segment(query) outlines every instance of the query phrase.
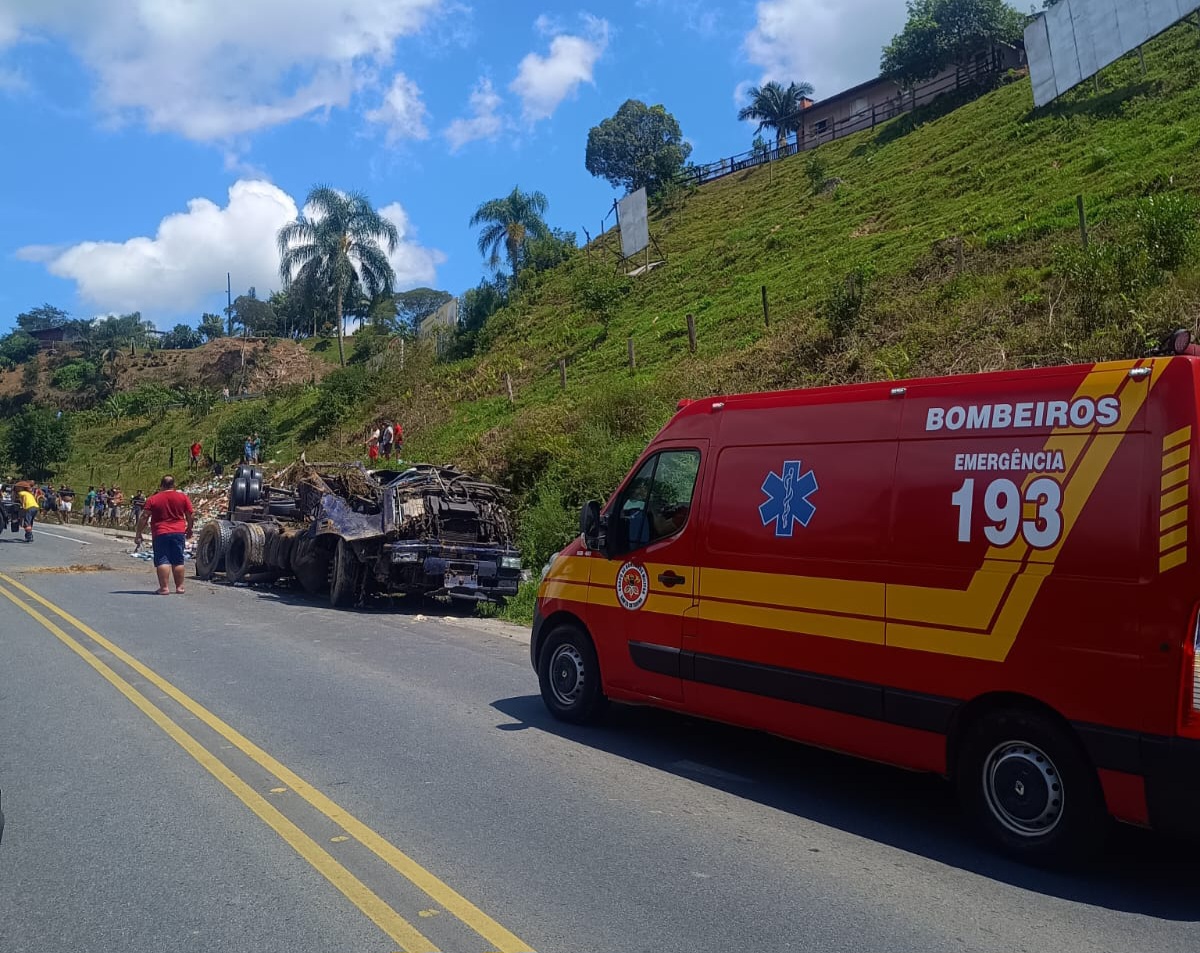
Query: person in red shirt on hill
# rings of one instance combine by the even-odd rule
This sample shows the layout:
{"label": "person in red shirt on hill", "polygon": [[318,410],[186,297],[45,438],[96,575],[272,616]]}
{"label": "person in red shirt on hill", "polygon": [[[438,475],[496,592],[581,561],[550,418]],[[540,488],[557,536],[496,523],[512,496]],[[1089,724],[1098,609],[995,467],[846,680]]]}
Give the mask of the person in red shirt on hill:
{"label": "person in red shirt on hill", "polygon": [[197,440],[190,446],[190,454],[189,467],[199,467],[200,461],[202,450],[202,445],[201,441]]}
{"label": "person in red shirt on hill", "polygon": [[173,579],[176,593],[184,593],[185,563],[184,552],[185,540],[193,535],[194,509],[187,495],[176,489],[174,477],[167,475],[161,479],[159,491],[146,500],[135,529],[135,546],[140,546],[146,524],[151,524],[154,563],[158,584],[157,594],[164,595],[169,594],[168,583]]}

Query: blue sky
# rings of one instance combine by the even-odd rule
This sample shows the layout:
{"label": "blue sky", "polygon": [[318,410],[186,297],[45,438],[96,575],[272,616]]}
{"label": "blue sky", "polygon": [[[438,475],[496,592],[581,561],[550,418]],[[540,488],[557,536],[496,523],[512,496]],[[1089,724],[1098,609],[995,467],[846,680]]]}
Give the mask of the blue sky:
{"label": "blue sky", "polygon": [[754,128],[735,120],[740,91],[767,78],[808,80],[821,98],[876,74],[881,46],[904,24],[904,0],[632,0],[626,3],[476,2],[438,0],[0,0],[0,260],[0,329],[8,329],[15,314],[48,300],[79,316],[136,310],[165,328],[224,306],[225,272],[232,271],[235,295],[253,284],[262,293],[279,285],[273,235],[315,183],[360,190],[401,227],[403,243],[394,260],[400,288],[429,284],[460,294],[485,274],[468,218],[478,204],[518,186],[547,194],[550,224],[570,230],[596,229],[617,194],[583,169],[586,132],[631,97],[665,105],[677,117],[699,163],[748,149]]}

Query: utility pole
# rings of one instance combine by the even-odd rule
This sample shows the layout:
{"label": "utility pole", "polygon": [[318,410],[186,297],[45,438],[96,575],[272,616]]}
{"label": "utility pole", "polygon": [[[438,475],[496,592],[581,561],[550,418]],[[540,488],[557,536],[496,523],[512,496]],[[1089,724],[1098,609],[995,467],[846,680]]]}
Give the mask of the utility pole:
{"label": "utility pole", "polygon": [[228,333],[231,337],[233,333],[233,318],[231,288],[231,273],[227,271],[227,307],[226,312],[228,324]]}

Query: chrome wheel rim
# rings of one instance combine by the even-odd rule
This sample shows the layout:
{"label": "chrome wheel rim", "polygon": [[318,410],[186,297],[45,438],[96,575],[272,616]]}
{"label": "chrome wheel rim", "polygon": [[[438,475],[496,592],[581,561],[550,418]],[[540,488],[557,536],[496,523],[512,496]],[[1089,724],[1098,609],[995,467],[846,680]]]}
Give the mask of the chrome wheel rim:
{"label": "chrome wheel rim", "polygon": [[583,694],[586,677],[586,671],[583,656],[575,646],[570,644],[563,644],[555,649],[549,663],[549,681],[552,694],[556,702],[565,707],[573,706]]}
{"label": "chrome wheel rim", "polygon": [[1043,837],[1055,829],[1061,821],[1065,801],[1061,775],[1051,759],[1039,747],[1023,742],[1006,742],[995,747],[985,761],[982,780],[988,808],[994,817],[1010,832],[1025,838]]}

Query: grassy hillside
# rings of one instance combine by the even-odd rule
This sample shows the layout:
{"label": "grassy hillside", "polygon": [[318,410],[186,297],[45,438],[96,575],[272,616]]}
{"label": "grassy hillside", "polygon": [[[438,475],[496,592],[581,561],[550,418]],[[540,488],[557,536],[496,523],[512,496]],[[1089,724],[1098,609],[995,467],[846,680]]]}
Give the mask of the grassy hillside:
{"label": "grassy hillside", "polygon": [[[1099,359],[1140,353],[1170,327],[1193,325],[1200,298],[1194,194],[1200,181],[1200,31],[1182,25],[1146,48],[1147,76],[1133,56],[1105,71],[1099,96],[1088,85],[1048,110],[1033,111],[1028,79],[1017,78],[953,111],[949,102],[783,162],[725,178],[675,199],[652,217],[652,229],[666,263],[646,276],[628,280],[617,267],[611,235],[549,272],[523,276],[521,293],[481,329],[475,356],[448,363],[409,345],[402,368],[395,349],[367,364],[330,374],[316,387],[297,385],[261,408],[274,456],[284,461],[306,446],[310,456],[358,456],[367,421],[384,415],[405,423],[411,457],[458,463],[506,481],[519,495],[525,556],[535,566],[571,532],[579,498],[607,493],[681,396]],[[173,444],[179,453],[192,432],[215,434],[237,410],[220,406],[212,416],[192,421],[181,411],[158,422],[100,423],[83,427],[67,471],[78,484],[89,465],[150,467]],[[1084,194],[1091,232],[1090,251],[1080,249],[1076,200]],[[685,315],[696,316],[698,352],[689,354]],[[771,327],[763,326],[761,287],[768,287]],[[629,337],[636,349],[636,370],[626,366]],[[560,388],[558,359],[567,360],[567,387]]]}

